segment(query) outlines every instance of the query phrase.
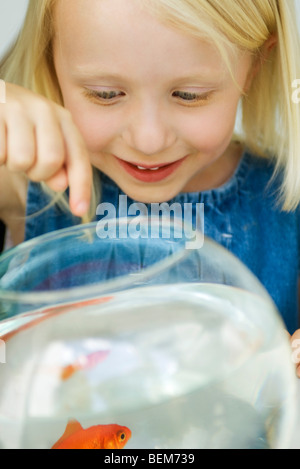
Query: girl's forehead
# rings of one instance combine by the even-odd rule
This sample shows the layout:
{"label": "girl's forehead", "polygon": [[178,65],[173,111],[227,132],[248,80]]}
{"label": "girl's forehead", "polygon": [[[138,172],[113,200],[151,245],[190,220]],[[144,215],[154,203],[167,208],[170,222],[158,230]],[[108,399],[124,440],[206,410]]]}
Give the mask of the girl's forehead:
{"label": "girl's forehead", "polygon": [[161,23],[195,37],[201,38],[216,44],[223,41],[229,49],[236,48],[256,52],[276,29],[276,13],[278,0],[251,0],[250,8],[245,8],[245,0],[112,0],[46,0],[54,8],[55,30],[61,30],[71,26],[80,28],[84,24],[89,23],[91,30],[102,27],[104,21],[110,25],[124,24],[130,17],[136,29],[147,16]]}
{"label": "girl's forehead", "polygon": [[[138,0],[60,0],[57,10],[57,31],[59,39],[60,50],[74,63],[93,66],[93,62],[118,69],[123,66],[127,70],[131,65],[136,71],[142,65],[149,68],[149,72],[153,72],[153,67],[173,71],[175,64],[179,72],[183,66],[187,67],[191,70],[195,69],[196,62],[205,65],[205,72],[220,70],[220,61],[216,50],[210,45],[166,25],[142,8]],[[73,6],[72,15],[66,15],[66,10],[70,8],[71,2]]]}
{"label": "girl's forehead", "polygon": [[[161,80],[170,81],[170,77],[175,77],[179,79],[189,76],[195,76],[195,84],[200,82],[204,85],[216,84],[230,75],[228,68],[215,45],[202,38],[198,38],[161,21],[147,9],[143,7],[144,2],[137,0],[58,0],[56,15],[56,31],[55,52],[61,55],[66,66],[73,70],[75,75],[80,74],[96,77],[100,70],[102,74],[131,77],[135,77],[137,81],[145,83],[152,80]],[[245,67],[248,67],[248,56],[240,66],[236,57],[232,64],[237,76],[244,76]],[[68,14],[72,7],[72,15]]]}
{"label": "girl's forehead", "polygon": [[[91,27],[90,33],[95,32],[99,29],[106,32],[110,29],[114,30],[129,23],[134,25],[134,29],[143,28],[145,23],[152,24],[153,30],[159,29],[161,34],[161,26],[184,31],[187,35],[187,23],[183,20],[175,25],[174,22],[170,21],[173,16],[172,8],[166,6],[165,2],[160,2],[149,0],[55,0],[54,17],[56,26],[56,30],[60,30],[60,34],[70,28],[78,28]],[[181,1],[182,9],[187,2],[183,0]],[[151,8],[157,4],[160,8]],[[198,33],[201,34],[200,27],[198,27]]]}
{"label": "girl's forehead", "polygon": [[202,42],[210,45],[212,50],[213,43],[207,36],[203,37],[200,30],[197,38],[182,28],[168,24],[156,15],[147,7],[147,3],[142,0],[57,0],[54,16],[56,36],[60,37],[60,42],[65,45],[69,43],[72,48],[79,47],[84,44],[95,45],[102,49],[114,46],[119,49],[123,43],[132,45],[133,50],[137,48],[137,40],[147,48],[149,41],[153,42],[153,46],[168,42],[171,50],[174,46],[175,41],[178,48],[178,56],[185,54],[186,48],[190,48]]}

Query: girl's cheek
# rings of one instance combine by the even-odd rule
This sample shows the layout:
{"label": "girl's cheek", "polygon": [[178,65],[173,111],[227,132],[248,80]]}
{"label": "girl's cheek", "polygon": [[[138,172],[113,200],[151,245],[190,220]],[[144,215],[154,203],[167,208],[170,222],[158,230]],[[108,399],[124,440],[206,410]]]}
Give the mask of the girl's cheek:
{"label": "girl's cheek", "polygon": [[109,114],[96,105],[93,104],[78,96],[78,90],[66,87],[62,89],[65,108],[69,110],[72,115],[73,120],[80,132],[90,152],[99,152],[112,138],[117,131],[117,122]]}
{"label": "girl's cheek", "polygon": [[112,119],[99,117],[96,113],[86,112],[82,112],[75,115],[74,119],[75,123],[79,129],[85,141],[88,148],[90,152],[96,152],[100,151],[110,143],[117,134],[117,128],[116,123]]}
{"label": "girl's cheek", "polygon": [[227,114],[226,118],[222,118],[220,115],[207,116],[202,119],[191,119],[190,122],[185,122],[185,127],[183,131],[186,141],[189,141],[190,145],[201,152],[209,152],[222,146],[225,141],[228,142],[231,136],[235,121],[234,116],[231,120]]}

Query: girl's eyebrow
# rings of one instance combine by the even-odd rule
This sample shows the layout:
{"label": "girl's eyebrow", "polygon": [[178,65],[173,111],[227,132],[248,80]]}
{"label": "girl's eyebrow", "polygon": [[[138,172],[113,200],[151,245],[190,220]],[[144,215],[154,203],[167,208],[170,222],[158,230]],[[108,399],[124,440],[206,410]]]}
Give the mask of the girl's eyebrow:
{"label": "girl's eyebrow", "polygon": [[[171,79],[172,84],[176,84],[176,86],[191,85],[199,86],[204,87],[216,87],[221,85],[224,80],[224,76],[222,74],[214,72],[215,73],[211,73],[195,74],[180,76]],[[129,83],[132,79],[132,77],[127,77],[126,75],[122,75],[113,73],[102,73],[98,71],[91,71],[80,69],[78,69],[71,74],[75,78],[87,80],[102,80],[113,83]]]}
{"label": "girl's eyebrow", "polygon": [[113,81],[120,81],[126,79],[127,81],[127,78],[118,74],[106,73],[102,73],[98,71],[88,71],[88,69],[78,69],[71,73],[72,76],[76,78],[93,79],[105,79]]}
{"label": "girl's eyebrow", "polygon": [[214,87],[220,85],[224,80],[224,76],[220,75],[220,71],[217,75],[215,71],[214,73],[202,74],[195,74],[187,75],[180,77],[179,77],[174,80],[178,85],[191,84],[196,84],[194,85],[199,86]]}

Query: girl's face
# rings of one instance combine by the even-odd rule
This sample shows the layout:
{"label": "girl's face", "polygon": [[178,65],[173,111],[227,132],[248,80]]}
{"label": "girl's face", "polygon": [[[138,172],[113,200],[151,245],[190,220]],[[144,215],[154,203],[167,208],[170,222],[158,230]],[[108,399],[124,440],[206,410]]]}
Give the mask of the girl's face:
{"label": "girl's face", "polygon": [[[160,202],[169,200],[180,192],[204,190],[220,185],[230,176],[237,162],[236,154],[229,145],[232,137],[240,93],[221,57],[212,45],[164,25],[152,16],[135,0],[59,0],[56,10],[56,37],[54,43],[55,64],[65,106],[71,113],[87,144],[93,165],[108,175],[127,195],[141,202]],[[251,55],[240,53],[232,64],[237,82],[243,90],[251,84]]]}

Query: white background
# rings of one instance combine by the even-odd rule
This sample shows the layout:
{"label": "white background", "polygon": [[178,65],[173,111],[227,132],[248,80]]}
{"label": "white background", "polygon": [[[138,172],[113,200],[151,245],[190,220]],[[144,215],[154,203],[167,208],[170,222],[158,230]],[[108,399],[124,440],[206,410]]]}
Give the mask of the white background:
{"label": "white background", "polygon": [[1,57],[8,46],[12,41],[17,34],[24,19],[28,3],[28,0],[0,0],[0,55]]}
{"label": "white background", "polygon": [[[28,0],[0,0],[0,56],[2,56],[7,47],[12,41],[19,30],[25,15],[27,6],[28,4]],[[299,26],[300,28],[300,0],[295,0],[297,5],[298,13],[297,17]]]}

